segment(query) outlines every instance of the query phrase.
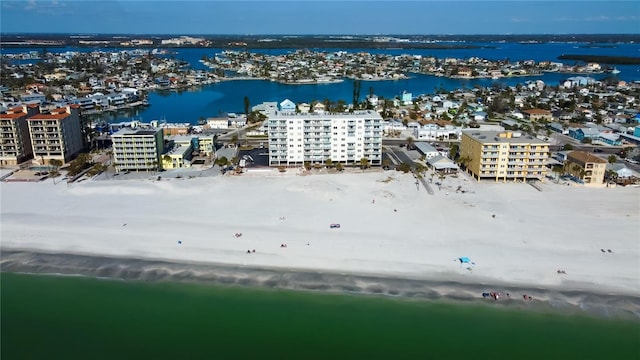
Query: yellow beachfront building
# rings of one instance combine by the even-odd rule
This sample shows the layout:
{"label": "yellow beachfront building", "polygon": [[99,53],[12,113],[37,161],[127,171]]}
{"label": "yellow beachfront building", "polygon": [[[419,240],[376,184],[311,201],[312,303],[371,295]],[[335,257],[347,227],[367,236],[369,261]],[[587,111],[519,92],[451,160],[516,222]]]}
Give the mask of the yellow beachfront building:
{"label": "yellow beachfront building", "polygon": [[481,131],[474,129],[462,130],[459,160],[476,179],[492,179],[505,181],[510,180],[516,181],[539,180],[545,177],[547,170],[547,163],[549,148],[548,143],[532,136],[510,131]]}
{"label": "yellow beachfront building", "polygon": [[585,185],[593,185],[591,186],[603,185],[607,161],[593,154],[582,151],[572,151],[567,155],[567,159],[565,163],[565,171],[579,178],[584,181]]}

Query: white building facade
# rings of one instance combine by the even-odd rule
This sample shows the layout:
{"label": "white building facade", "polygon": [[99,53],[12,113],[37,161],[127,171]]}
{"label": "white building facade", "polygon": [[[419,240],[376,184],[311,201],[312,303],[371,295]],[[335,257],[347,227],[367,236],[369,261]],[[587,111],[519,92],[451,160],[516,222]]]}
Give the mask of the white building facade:
{"label": "white building facade", "polygon": [[269,166],[293,166],[302,165],[306,162],[313,163],[324,163],[329,159],[334,163],[338,163],[354,165],[359,164],[363,158],[369,159],[369,165],[378,166],[382,164],[382,134],[383,128],[381,116],[377,112],[369,110],[350,113],[304,113],[298,114],[290,112],[286,113],[277,112],[268,118],[269,133]]}

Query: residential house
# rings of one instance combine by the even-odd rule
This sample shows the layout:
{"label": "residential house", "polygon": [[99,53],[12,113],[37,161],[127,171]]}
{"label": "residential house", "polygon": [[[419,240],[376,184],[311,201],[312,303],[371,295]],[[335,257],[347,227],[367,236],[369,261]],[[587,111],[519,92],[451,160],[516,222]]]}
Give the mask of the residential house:
{"label": "residential house", "polygon": [[280,111],[284,113],[289,112],[295,112],[296,110],[296,104],[290,100],[288,99],[286,99],[279,103]]}
{"label": "residential house", "polygon": [[207,124],[210,129],[228,129],[229,127],[229,119],[226,117],[222,118],[207,118],[206,121]]}
{"label": "residential house", "polygon": [[441,154],[432,146],[428,143],[419,141],[414,143],[415,146],[418,152],[424,156],[427,160],[435,157]]}
{"label": "residential house", "polygon": [[522,110],[522,113],[524,113],[526,119],[533,122],[536,121],[552,121],[552,116],[551,111],[543,109],[536,109],[538,108],[534,109]]}
{"label": "residential house", "polygon": [[446,157],[442,155],[438,155],[427,159],[427,163],[430,167],[439,172],[446,173],[453,173],[458,172],[459,168],[453,161]]}

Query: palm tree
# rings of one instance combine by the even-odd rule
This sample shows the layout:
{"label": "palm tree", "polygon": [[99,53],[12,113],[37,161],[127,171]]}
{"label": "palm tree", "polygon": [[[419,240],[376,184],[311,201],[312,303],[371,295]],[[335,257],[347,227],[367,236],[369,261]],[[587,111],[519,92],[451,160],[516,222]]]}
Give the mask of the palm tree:
{"label": "palm tree", "polygon": [[326,168],[327,167],[329,168],[332,167],[333,164],[331,158],[327,158],[325,161]]}
{"label": "palm tree", "polygon": [[361,157],[360,164],[362,170],[363,168],[363,170],[369,167],[369,159],[365,157],[363,157],[362,159]]}
{"label": "palm tree", "polygon": [[563,171],[564,170],[562,166],[558,165],[554,165],[552,168],[552,170],[555,174],[556,172],[556,184],[559,180],[559,177],[560,175]]}
{"label": "palm tree", "polygon": [[413,144],[414,144],[414,140],[413,137],[409,136],[411,137],[407,137],[406,141],[407,149],[411,149]]}
{"label": "palm tree", "polygon": [[613,155],[613,154],[608,157],[608,162],[611,164],[615,163],[617,160],[617,159],[616,155]]}

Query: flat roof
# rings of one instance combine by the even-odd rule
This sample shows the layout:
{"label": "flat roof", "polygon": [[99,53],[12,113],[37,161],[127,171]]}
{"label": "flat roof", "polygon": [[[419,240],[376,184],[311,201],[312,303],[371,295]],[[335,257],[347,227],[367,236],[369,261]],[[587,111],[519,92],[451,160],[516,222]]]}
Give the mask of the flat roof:
{"label": "flat roof", "polygon": [[336,118],[357,118],[359,119],[369,117],[375,117],[381,119],[383,119],[378,112],[371,110],[364,110],[351,113],[299,113],[287,112],[275,111],[272,115],[268,116],[269,120],[274,119],[291,119],[314,120],[328,120]]}
{"label": "flat roof", "polygon": [[549,143],[527,134],[522,134],[519,132],[511,132],[512,137],[500,137],[500,134],[509,133],[504,131],[484,131],[472,129],[466,129],[461,132],[482,143],[498,143],[521,144],[530,144],[549,145]]}
{"label": "flat roof", "polygon": [[154,135],[160,131],[162,131],[163,130],[157,128],[149,129],[138,129],[126,128],[122,128],[112,135],[112,137],[117,136],[137,136]]}

